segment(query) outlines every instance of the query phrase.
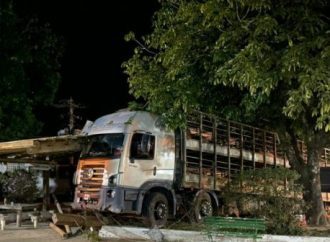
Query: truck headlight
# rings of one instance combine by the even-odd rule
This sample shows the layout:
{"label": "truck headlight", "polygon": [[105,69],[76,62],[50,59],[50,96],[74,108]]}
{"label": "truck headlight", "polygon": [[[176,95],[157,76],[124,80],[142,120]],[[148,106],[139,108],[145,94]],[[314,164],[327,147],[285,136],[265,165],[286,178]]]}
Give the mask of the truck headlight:
{"label": "truck headlight", "polygon": [[109,177],[108,184],[111,185],[117,184],[117,174],[115,175],[113,175]]}
{"label": "truck headlight", "polygon": [[108,197],[113,198],[115,197],[116,193],[116,191],[114,190],[108,190],[107,195]]}

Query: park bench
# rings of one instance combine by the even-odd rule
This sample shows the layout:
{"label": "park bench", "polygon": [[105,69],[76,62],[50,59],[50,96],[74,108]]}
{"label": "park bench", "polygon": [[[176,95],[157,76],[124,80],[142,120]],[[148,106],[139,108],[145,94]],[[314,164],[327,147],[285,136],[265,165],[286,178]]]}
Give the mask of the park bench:
{"label": "park bench", "polygon": [[[21,227],[22,219],[22,212],[24,211],[28,211],[33,210],[35,213],[29,215],[34,225],[34,227],[37,227],[37,223],[38,217],[36,213],[37,207],[38,209],[41,205],[41,203],[25,204],[26,203],[21,204],[17,204],[11,203],[13,204],[0,204],[0,211],[4,210],[7,211],[12,212],[16,212],[16,223],[17,227]],[[7,218],[8,220],[8,215],[0,214],[0,229],[3,230],[4,230],[6,223]]]}
{"label": "park bench", "polygon": [[7,216],[3,214],[0,214],[0,230],[4,230],[6,223]]}
{"label": "park bench", "polygon": [[253,239],[262,238],[262,234],[264,234],[266,228],[264,219],[249,218],[227,217],[213,216],[215,217],[208,217],[204,219],[204,223],[205,227],[204,232],[211,240],[215,237],[224,236],[234,237],[253,238]]}

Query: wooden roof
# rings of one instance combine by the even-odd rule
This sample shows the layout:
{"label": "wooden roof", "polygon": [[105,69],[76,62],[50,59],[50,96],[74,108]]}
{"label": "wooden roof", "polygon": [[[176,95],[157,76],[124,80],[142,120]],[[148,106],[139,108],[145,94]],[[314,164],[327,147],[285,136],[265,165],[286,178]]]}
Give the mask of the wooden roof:
{"label": "wooden roof", "polygon": [[50,158],[48,157],[64,156],[80,152],[86,136],[78,135],[67,135],[65,136],[47,137],[32,139],[20,140],[5,142],[0,142],[0,161],[7,161],[9,160],[15,162],[15,161],[20,162],[19,161],[23,162],[27,160],[39,160],[37,159],[46,160]]}

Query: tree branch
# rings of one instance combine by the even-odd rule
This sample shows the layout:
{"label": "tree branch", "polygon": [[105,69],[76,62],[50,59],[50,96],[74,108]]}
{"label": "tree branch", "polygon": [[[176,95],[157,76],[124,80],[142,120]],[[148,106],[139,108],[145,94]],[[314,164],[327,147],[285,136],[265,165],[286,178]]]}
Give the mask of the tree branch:
{"label": "tree branch", "polygon": [[290,137],[290,142],[294,151],[296,163],[295,165],[299,166],[301,169],[304,165],[304,160],[298,147],[298,141],[296,137],[292,128],[288,125],[286,125],[286,129]]}
{"label": "tree branch", "polygon": [[250,7],[249,6],[245,14],[241,19],[244,20],[246,18],[250,11]]}
{"label": "tree branch", "polygon": [[135,38],[134,37],[134,41],[143,49],[141,50],[144,50],[148,53],[154,55],[158,54],[157,53],[150,50],[138,40]]}
{"label": "tree branch", "polygon": [[236,13],[238,21],[241,22],[241,18],[239,17],[238,8],[238,3],[234,4],[236,5]]}

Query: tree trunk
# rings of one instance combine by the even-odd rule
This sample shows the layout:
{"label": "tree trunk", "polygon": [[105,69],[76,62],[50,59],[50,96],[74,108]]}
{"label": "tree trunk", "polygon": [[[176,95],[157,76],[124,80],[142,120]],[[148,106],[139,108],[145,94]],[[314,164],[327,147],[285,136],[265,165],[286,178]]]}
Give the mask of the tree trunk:
{"label": "tree trunk", "polygon": [[310,203],[308,205],[310,206],[307,212],[307,216],[310,224],[315,225],[324,225],[328,223],[325,216],[326,214],[323,203],[322,198],[321,190],[320,171],[319,158],[320,160],[320,152],[323,148],[322,143],[320,139],[321,137],[316,134],[311,140],[311,142],[307,143],[307,167],[309,175],[308,181],[309,185],[305,189],[310,192],[306,194],[307,198]]}
{"label": "tree trunk", "polygon": [[290,136],[290,140],[292,147],[291,151],[287,151],[288,158],[290,162],[290,166],[295,170],[301,175],[300,179],[299,179],[304,188],[303,194],[303,198],[307,206],[307,210],[306,214],[308,223],[312,225],[327,224],[327,222],[324,216],[326,214],[323,203],[322,198],[321,192],[320,169],[319,162],[321,151],[323,148],[324,144],[322,141],[323,135],[317,132],[310,135],[310,139],[307,143],[307,161],[303,160],[302,152],[298,146],[298,142],[292,129],[287,127],[287,131]]}

